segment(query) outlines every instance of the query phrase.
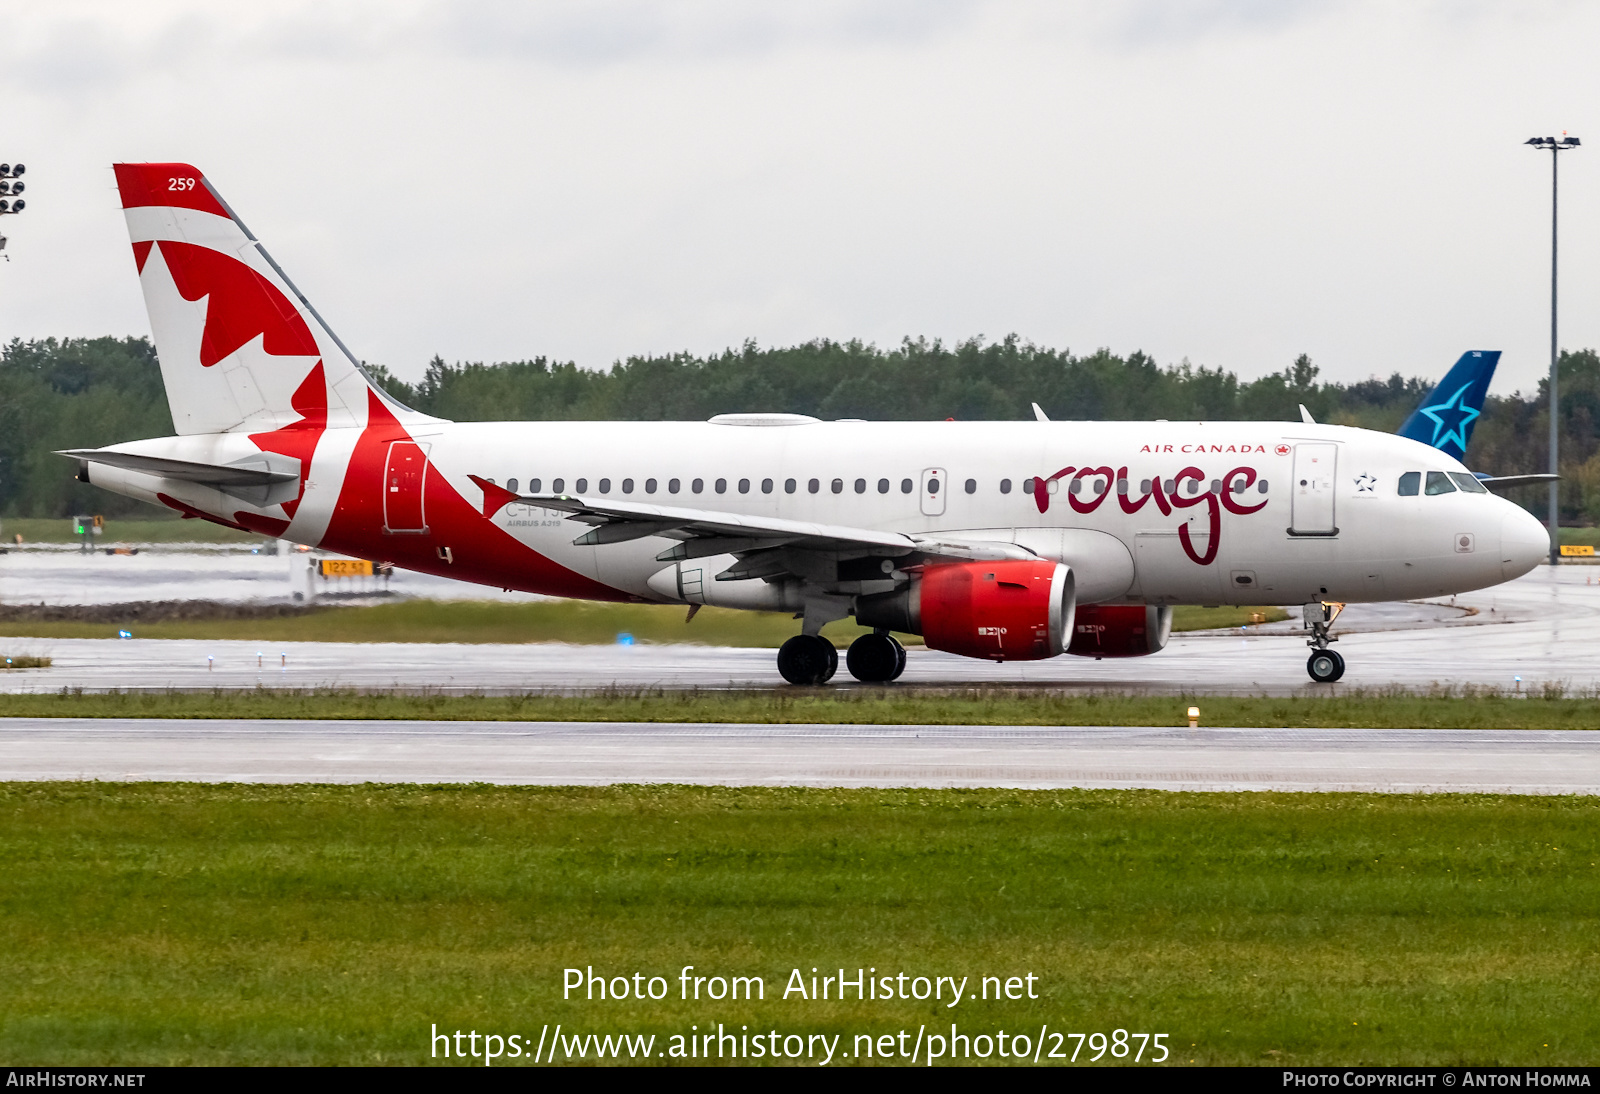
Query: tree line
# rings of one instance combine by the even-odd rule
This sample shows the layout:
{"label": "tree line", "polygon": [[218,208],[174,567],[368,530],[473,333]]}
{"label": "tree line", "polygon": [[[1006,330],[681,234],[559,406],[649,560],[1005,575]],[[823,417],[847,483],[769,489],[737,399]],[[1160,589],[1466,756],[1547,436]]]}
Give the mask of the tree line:
{"label": "tree line", "polygon": [[[1318,367],[1304,354],[1279,372],[1245,382],[1228,370],[1181,363],[1164,367],[1143,353],[1077,355],[1008,338],[995,342],[973,339],[953,345],[913,338],[887,349],[858,341],[818,340],[795,346],[762,348],[752,341],[709,357],[681,354],[629,358],[602,372],[541,358],[497,363],[448,363],[436,355],[417,384],[402,382],[381,365],[367,365],[369,373],[398,399],[418,410],[451,420],[702,420],[719,413],[759,410],[881,420],[1030,419],[1035,401],[1055,420],[1297,420],[1301,403],[1320,421],[1394,431],[1437,381],[1396,374],[1352,383],[1320,382]],[[173,433],[154,346],[144,337],[14,341],[0,349],[0,515],[62,518],[76,512],[148,513],[147,506],[73,481],[73,465],[53,452]],[[1600,353],[1581,349],[1560,358],[1563,521],[1600,523]],[[1546,382],[1537,391],[1489,398],[1468,453],[1468,466],[1498,475],[1545,470],[1548,429]],[[1542,514],[1538,487],[1511,495]]]}

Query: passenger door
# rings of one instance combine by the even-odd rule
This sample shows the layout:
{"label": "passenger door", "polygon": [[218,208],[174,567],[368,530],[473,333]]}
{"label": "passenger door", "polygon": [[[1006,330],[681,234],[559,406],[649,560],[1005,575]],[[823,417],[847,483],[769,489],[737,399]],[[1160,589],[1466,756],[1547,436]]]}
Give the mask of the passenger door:
{"label": "passenger door", "polygon": [[420,534],[428,532],[424,510],[424,492],[428,463],[428,446],[409,441],[397,441],[390,444],[384,478],[384,510],[385,532],[391,534]]}
{"label": "passenger door", "polygon": [[1335,496],[1337,444],[1318,442],[1296,444],[1294,451],[1290,533],[1294,535],[1315,536],[1333,536],[1338,534],[1335,518]]}

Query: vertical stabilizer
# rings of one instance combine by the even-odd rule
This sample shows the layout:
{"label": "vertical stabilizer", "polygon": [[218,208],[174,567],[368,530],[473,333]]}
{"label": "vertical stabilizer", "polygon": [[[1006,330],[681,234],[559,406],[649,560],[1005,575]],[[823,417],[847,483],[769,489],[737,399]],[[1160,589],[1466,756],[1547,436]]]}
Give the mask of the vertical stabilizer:
{"label": "vertical stabilizer", "polygon": [[1430,445],[1459,460],[1464,460],[1465,452],[1486,397],[1489,385],[1501,355],[1501,351],[1467,351],[1409,417],[1398,431],[1399,435]]}
{"label": "vertical stabilizer", "polygon": [[272,432],[314,419],[324,426],[365,425],[370,390],[389,405],[402,420],[424,418],[398,404],[372,383],[352,356],[201,173],[190,165],[175,163],[115,164],[114,168],[177,433]]}

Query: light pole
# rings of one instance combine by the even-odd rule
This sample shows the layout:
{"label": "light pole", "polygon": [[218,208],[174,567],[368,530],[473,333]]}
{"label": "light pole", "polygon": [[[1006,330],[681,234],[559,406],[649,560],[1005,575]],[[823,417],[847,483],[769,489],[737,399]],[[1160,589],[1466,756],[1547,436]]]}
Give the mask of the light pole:
{"label": "light pole", "polygon": [[[16,197],[24,192],[26,184],[20,181],[26,170],[25,165],[0,163],[0,216],[22,212],[26,205],[26,201]],[[6,240],[3,234],[0,234],[0,252],[4,251]]]}
{"label": "light pole", "polygon": [[[1552,151],[1552,231],[1550,363],[1549,386],[1549,471],[1552,476],[1559,475],[1558,460],[1558,343],[1557,339],[1558,177],[1559,153],[1580,146],[1579,138],[1564,135],[1560,138],[1550,137],[1531,137],[1525,144]],[[1557,566],[1560,556],[1558,511],[1559,501],[1559,482],[1553,479],[1549,484],[1548,526],[1551,540],[1550,563]]]}

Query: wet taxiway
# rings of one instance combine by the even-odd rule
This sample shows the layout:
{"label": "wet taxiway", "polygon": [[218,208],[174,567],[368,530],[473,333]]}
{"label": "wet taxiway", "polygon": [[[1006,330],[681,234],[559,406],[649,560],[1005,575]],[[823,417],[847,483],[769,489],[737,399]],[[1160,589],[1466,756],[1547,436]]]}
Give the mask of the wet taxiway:
{"label": "wet taxiway", "polygon": [[0,780],[160,780],[219,782],[388,782],[586,785],[625,783],[871,787],[1145,788],[1200,791],[1244,790],[1600,794],[1600,731],[1305,730],[694,724],[371,721],[236,721],[157,719],[0,719]]}
{"label": "wet taxiway", "polygon": [[[260,643],[241,641],[143,640],[81,640],[19,638],[0,640],[4,654],[49,656],[53,663],[46,669],[0,672],[0,691],[45,692],[66,688],[143,690],[268,687],[388,689],[494,693],[540,691],[764,688],[780,686],[771,650],[693,646]],[[1337,689],[1476,685],[1516,693],[1557,685],[1582,692],[1600,689],[1600,567],[1542,568],[1513,582],[1437,604],[1353,605],[1336,631],[1349,668]],[[1330,689],[1306,678],[1304,641],[1287,623],[1239,631],[1179,634],[1163,652],[1148,658],[1097,661],[1074,657],[996,664],[913,648],[901,685],[1029,686],[1168,694],[1297,694]],[[853,686],[842,668],[831,686]]]}

